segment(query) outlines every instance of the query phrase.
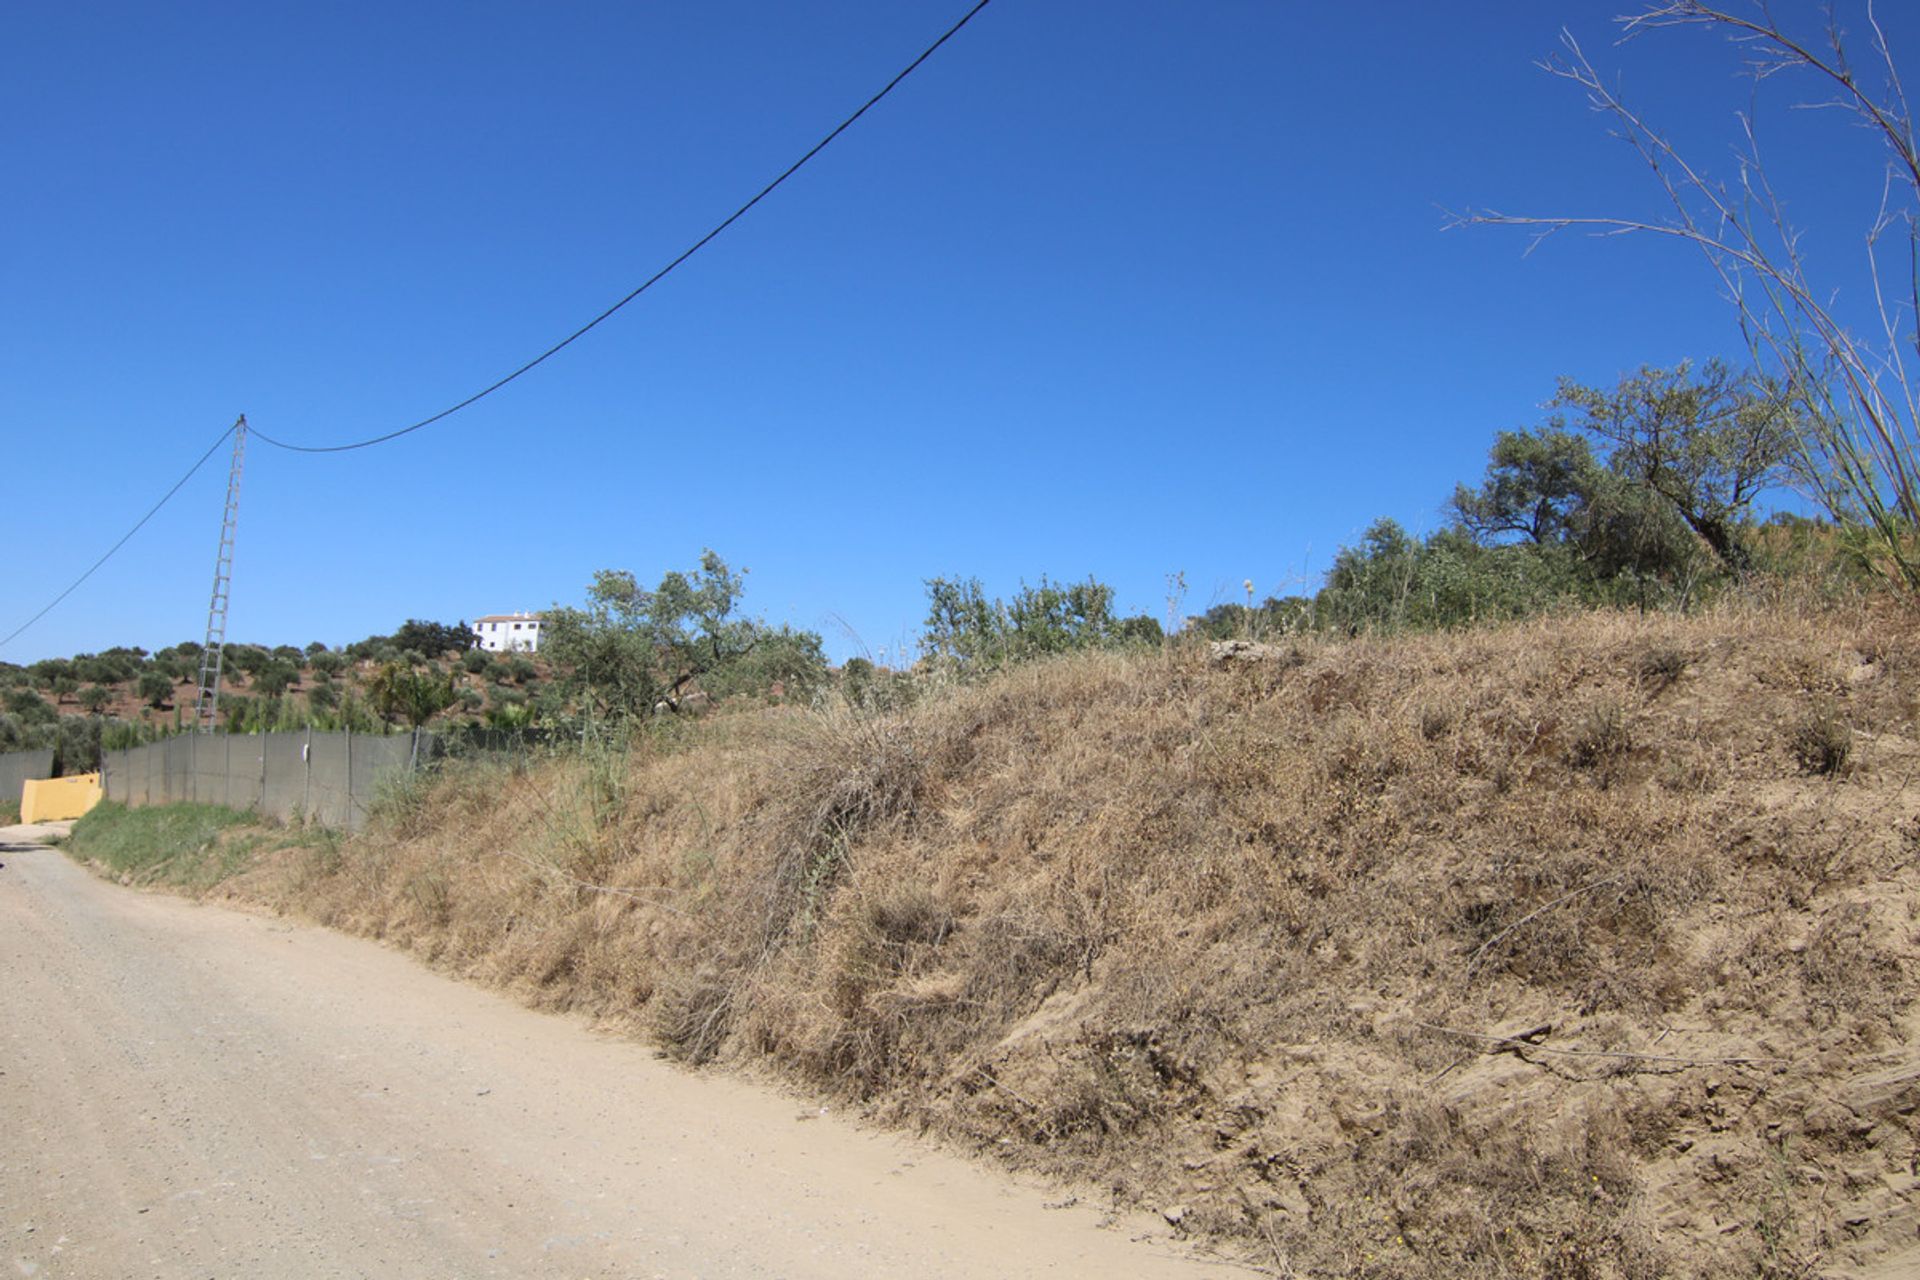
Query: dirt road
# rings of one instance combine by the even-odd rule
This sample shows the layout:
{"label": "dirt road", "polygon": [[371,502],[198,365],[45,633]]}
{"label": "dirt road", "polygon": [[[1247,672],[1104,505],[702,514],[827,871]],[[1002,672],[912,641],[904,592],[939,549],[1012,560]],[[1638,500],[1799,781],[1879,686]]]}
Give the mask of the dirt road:
{"label": "dirt road", "polygon": [[685,1075],[646,1050],[437,976],[375,945],[315,929],[107,885],[53,852],[0,829],[0,1273],[34,1277],[916,1277],[1221,1276],[1231,1269],[1177,1258],[1165,1242],[1134,1242],[1129,1228],[1100,1230],[1092,1207],[1047,1208],[1048,1193],[898,1138],[865,1132],[800,1102],[735,1081]]}

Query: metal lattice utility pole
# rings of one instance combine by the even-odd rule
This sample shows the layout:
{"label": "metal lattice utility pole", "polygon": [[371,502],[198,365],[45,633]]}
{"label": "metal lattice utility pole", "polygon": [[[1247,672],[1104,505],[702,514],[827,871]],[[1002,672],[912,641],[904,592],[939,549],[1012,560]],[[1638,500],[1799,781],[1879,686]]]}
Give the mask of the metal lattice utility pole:
{"label": "metal lattice utility pole", "polygon": [[234,426],[234,445],[221,534],[213,580],[205,644],[203,649],[195,711],[195,729],[199,732],[211,732],[216,728],[219,691],[230,592],[231,572],[247,426],[246,419],[242,414]]}

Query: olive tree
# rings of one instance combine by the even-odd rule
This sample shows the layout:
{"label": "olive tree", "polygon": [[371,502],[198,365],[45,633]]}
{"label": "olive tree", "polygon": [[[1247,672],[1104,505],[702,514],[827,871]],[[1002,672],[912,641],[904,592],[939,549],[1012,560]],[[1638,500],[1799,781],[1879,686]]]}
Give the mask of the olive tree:
{"label": "olive tree", "polygon": [[138,694],[150,707],[156,710],[164,708],[173,698],[174,686],[173,681],[166,676],[156,671],[149,671],[140,676],[136,686]]}
{"label": "olive tree", "polygon": [[1586,439],[1557,424],[1527,431],[1497,433],[1485,478],[1479,487],[1458,486],[1448,505],[1458,523],[1486,545],[1516,537],[1539,545],[1564,540],[1594,492],[1603,469]]}
{"label": "olive tree", "polygon": [[397,662],[389,662],[382,665],[368,681],[368,696],[381,717],[389,722],[403,717],[416,730],[456,700],[453,675],[432,670],[410,667]]}
{"label": "olive tree", "polygon": [[[735,613],[744,588],[744,571],[733,571],[714,551],[706,550],[694,572],[669,571],[651,591],[641,587],[633,572],[609,569],[596,573],[583,608],[557,607],[548,612],[542,631],[541,651],[558,674],[561,694],[597,714],[618,720],[680,707],[689,691],[711,685],[708,693],[746,691],[755,665],[766,678],[817,683],[825,673],[817,635],[774,628]],[[750,660],[765,645],[778,657],[760,665]]]}
{"label": "olive tree", "polygon": [[1712,550],[1726,568],[1744,573],[1752,559],[1740,536],[1759,494],[1783,479],[1782,469],[1794,447],[1800,418],[1787,398],[1752,374],[1738,374],[1717,359],[1704,365],[1697,377],[1686,363],[1673,370],[1644,368],[1608,393],[1564,380],[1553,405],[1577,411],[1577,425],[1606,448],[1608,469],[1657,496]]}

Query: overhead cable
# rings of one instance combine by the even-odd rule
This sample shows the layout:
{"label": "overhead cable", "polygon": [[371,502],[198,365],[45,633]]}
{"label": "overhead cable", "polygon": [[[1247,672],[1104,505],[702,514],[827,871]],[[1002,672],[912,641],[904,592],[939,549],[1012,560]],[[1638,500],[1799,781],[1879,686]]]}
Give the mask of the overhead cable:
{"label": "overhead cable", "polygon": [[[314,446],[281,441],[250,425],[250,435],[264,443],[288,451],[304,453],[337,453],[367,448],[394,440],[446,419],[518,379],[577,341],[651,288],[719,236],[819,154],[906,79],[985,8],[991,0],[979,0],[967,12],[865,102],[752,197],[650,277],[567,336],[486,387],[421,420],[385,434],[341,444]],[[229,426],[193,464],[107,551],[35,614],[0,640],[2,649],[52,611],[105,564],[152,519],[222,445],[235,429]]]}
{"label": "overhead cable", "polygon": [[230,426],[220,435],[188,470],[162,495],[158,501],[88,568],[38,612],[0,640],[0,648],[3,648],[49,613],[99,569],[151,520],[233,433],[235,427]]}
{"label": "overhead cable", "polygon": [[775,178],[704,235],[627,294],[556,343],[497,380],[456,403],[407,426],[369,438],[332,445],[303,445],[281,441],[253,427],[250,433],[255,439],[285,450],[303,453],[337,453],[362,449],[386,443],[442,421],[513,382],[577,341],[651,288],[719,236],[808,163],[892,91],[985,8],[990,0],[981,0],[864,103]]}

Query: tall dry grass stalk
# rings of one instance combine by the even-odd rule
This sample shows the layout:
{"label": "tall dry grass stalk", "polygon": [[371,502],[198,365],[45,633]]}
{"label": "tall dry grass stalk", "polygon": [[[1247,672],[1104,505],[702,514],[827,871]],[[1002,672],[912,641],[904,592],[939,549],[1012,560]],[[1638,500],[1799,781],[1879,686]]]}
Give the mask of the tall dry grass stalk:
{"label": "tall dry grass stalk", "polygon": [[[1623,42],[1677,28],[1698,28],[1723,37],[1752,84],[1738,121],[1733,180],[1720,179],[1624,97],[1615,79],[1596,68],[1570,32],[1563,36],[1564,52],[1541,65],[1576,86],[1645,163],[1666,206],[1665,216],[1527,216],[1471,211],[1456,221],[1526,227],[1540,240],[1567,229],[1674,241],[1698,251],[1737,320],[1754,366],[1776,379],[1801,421],[1796,433],[1799,482],[1850,534],[1856,551],[1890,582],[1910,592],[1920,589],[1920,369],[1913,364],[1920,347],[1920,149],[1898,59],[1871,2],[1855,13],[1861,29],[1848,33],[1838,5],[1811,7],[1798,18],[1767,4],[1727,5],[1700,0],[1652,0],[1618,20]],[[1848,120],[1877,150],[1878,203],[1862,210],[1860,252],[1872,304],[1842,307],[1845,290],[1820,277],[1812,262],[1831,270],[1834,257],[1816,249],[1793,217],[1781,166],[1768,164],[1762,109],[1783,92],[1786,110],[1819,109]]]}

